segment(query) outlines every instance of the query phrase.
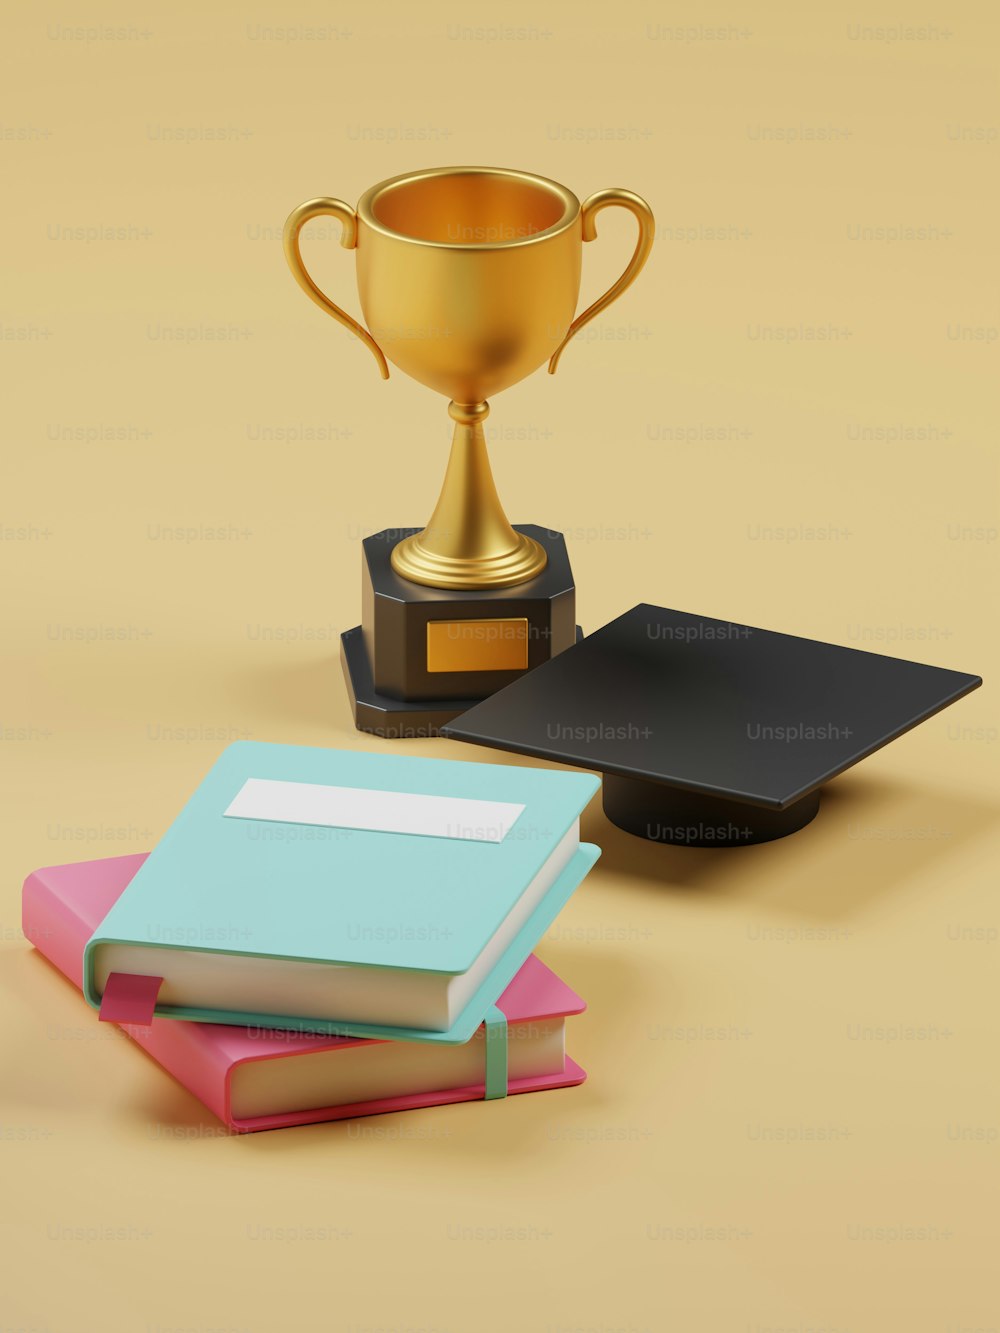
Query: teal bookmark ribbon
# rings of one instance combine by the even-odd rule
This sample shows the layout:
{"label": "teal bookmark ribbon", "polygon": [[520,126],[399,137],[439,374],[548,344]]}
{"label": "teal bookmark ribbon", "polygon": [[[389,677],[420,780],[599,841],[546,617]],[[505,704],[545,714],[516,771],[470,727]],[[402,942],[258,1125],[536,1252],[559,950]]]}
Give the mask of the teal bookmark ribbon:
{"label": "teal bookmark ribbon", "polygon": [[488,1011],[484,1021],[485,1029],[485,1100],[505,1098],[508,1092],[508,1041],[507,1020],[504,1014],[494,1005]]}

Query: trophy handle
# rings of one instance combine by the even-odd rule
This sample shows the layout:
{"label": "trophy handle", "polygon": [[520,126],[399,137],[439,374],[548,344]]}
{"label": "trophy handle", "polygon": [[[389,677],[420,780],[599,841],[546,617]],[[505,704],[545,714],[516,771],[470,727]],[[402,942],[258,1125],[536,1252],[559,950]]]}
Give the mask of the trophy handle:
{"label": "trophy handle", "polygon": [[639,231],[636,247],[628,266],[614,285],[573,321],[565,337],[550,359],[548,370],[550,374],[555,372],[561,355],[567,344],[581,328],[622,294],[633,282],[645,264],[652,246],[655,228],[653,215],[649,205],[639,196],[625,189],[609,188],[595,193],[587,198],[581,206],[584,242],[596,239],[596,216],[605,206],[618,205],[629,210],[637,219]]}
{"label": "trophy handle", "polygon": [[341,245],[351,250],[357,245],[357,215],[355,210],[343,201],[328,196],[305,201],[290,214],[284,226],[283,241],[285,256],[292,273],[299,285],[314,302],[352,332],[368,346],[377,360],[383,378],[390,378],[385,356],[369,332],[326,296],[313,280],[304,266],[300,251],[299,236],[302,227],[315,218],[321,216],[334,216],[342,224]]}

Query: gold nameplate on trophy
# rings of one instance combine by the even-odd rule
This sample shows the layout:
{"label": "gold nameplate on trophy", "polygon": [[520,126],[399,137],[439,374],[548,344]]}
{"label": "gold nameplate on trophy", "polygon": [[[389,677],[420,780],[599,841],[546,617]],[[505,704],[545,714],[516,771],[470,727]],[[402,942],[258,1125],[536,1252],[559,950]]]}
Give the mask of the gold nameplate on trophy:
{"label": "gold nameplate on trophy", "polygon": [[428,673],[524,670],[528,668],[528,619],[523,618],[475,619],[452,621],[432,621],[427,624],[427,669]]}

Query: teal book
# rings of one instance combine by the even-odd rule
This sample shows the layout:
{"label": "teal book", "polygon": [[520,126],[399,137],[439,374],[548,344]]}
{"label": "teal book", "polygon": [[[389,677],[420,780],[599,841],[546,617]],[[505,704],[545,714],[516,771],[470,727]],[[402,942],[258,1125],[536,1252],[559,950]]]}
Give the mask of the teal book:
{"label": "teal book", "polygon": [[84,994],[110,1019],[123,1012],[110,1003],[130,988],[144,992],[153,1014],[196,1021],[388,1039],[458,1043],[468,1041],[599,856],[599,848],[579,841],[579,817],[600,784],[597,778],[579,773],[240,741],[226,749],[89,941],[84,954]]}

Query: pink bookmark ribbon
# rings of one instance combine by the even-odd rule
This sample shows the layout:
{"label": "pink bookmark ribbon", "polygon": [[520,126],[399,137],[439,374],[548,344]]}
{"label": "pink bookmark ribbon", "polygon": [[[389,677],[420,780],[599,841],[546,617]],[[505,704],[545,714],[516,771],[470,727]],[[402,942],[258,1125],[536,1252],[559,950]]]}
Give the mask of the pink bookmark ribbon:
{"label": "pink bookmark ribbon", "polygon": [[108,977],[103,993],[99,1013],[99,1020],[148,1027],[152,1022],[159,990],[163,982],[162,977],[111,972]]}

